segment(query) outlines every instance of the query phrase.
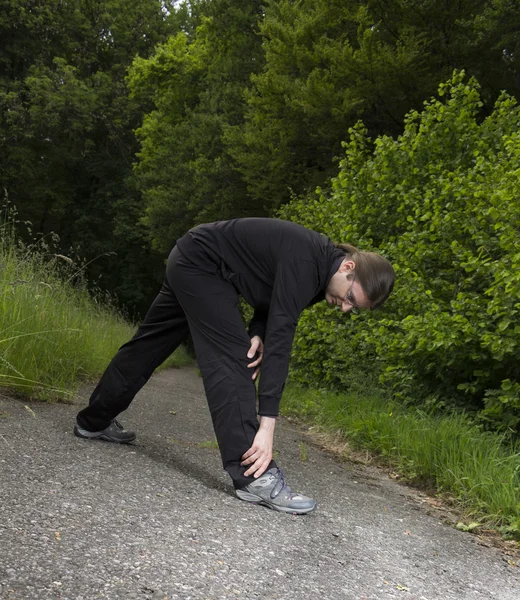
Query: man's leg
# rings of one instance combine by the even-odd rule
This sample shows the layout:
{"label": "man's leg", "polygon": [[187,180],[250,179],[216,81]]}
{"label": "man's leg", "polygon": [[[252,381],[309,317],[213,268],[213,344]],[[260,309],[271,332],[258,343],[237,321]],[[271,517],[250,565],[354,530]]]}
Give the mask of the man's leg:
{"label": "man's leg", "polygon": [[169,285],[165,282],[160,292],[152,304],[144,320],[131,340],[122,346],[112,360],[92,394],[88,406],[77,414],[77,422],[79,427],[91,432],[99,432],[110,426],[112,420],[128,407],[137,393],[149,379],[154,371],[188,336],[188,326],[185,314]]}
{"label": "man's leg", "polygon": [[[259,426],[256,410],[256,390],[252,378],[253,370],[247,368],[248,362],[247,353],[250,347],[250,341],[238,308],[238,294],[232,285],[220,277],[216,265],[211,273],[211,266],[204,270],[181,257],[178,261],[167,266],[167,277],[185,311],[192,336],[216,435],[225,469],[230,475],[236,488],[241,488],[254,481],[253,477],[243,475],[247,468],[240,465],[242,455],[251,447]],[[268,468],[276,467],[273,461]]]}
{"label": "man's leg", "polygon": [[224,467],[233,480],[237,496],[243,500],[266,505],[275,510],[288,513],[307,514],[316,508],[314,499],[292,492],[281,471],[272,460],[265,473],[256,479],[243,473],[250,467],[241,465],[242,456],[251,446],[259,426],[256,414],[256,391],[252,377],[252,369],[247,369],[250,341],[238,309],[238,294],[231,284],[221,278],[215,266],[214,271],[191,264],[182,258],[175,263],[167,266],[167,277],[186,313],[195,347],[216,435]]}

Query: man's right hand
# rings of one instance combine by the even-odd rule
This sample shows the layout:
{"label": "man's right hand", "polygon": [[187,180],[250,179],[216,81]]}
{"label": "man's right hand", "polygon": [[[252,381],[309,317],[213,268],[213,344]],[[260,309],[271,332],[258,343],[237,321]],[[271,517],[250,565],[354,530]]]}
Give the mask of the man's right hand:
{"label": "man's right hand", "polygon": [[242,457],[241,465],[251,465],[244,474],[246,476],[252,476],[257,479],[265,472],[272,460],[273,448],[274,432],[276,421],[275,417],[260,416],[260,426],[256,434],[251,447]]}

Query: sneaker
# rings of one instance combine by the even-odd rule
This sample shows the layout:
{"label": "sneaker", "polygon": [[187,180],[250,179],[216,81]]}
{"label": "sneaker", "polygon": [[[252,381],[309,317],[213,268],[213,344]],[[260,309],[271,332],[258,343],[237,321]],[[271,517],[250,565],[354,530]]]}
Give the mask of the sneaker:
{"label": "sneaker", "polygon": [[243,500],[267,506],[274,510],[287,513],[298,514],[305,514],[313,511],[316,507],[316,500],[291,491],[284,478],[283,472],[279,468],[275,467],[270,469],[255,481],[240,489],[235,490],[237,497]]}
{"label": "sneaker", "polygon": [[81,438],[88,439],[99,439],[115,443],[128,443],[134,441],[136,437],[135,431],[126,431],[122,425],[116,419],[115,418],[108,427],[102,431],[92,432],[81,428],[77,423],[74,427],[74,435]]}

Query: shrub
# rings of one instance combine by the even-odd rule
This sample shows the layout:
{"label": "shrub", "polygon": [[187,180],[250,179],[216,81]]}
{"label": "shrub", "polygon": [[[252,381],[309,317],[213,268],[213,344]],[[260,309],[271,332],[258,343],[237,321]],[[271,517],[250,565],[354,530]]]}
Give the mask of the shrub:
{"label": "shrub", "polygon": [[[520,252],[517,247],[520,227],[520,111],[514,99],[502,93],[489,117],[478,119],[481,106],[477,81],[464,81],[464,73],[457,73],[439,88],[439,98],[426,102],[423,111],[407,114],[403,135],[395,139],[382,135],[372,143],[361,123],[351,129],[344,159],[328,193],[318,189],[314,195],[296,199],[281,210],[281,216],[327,234],[330,238],[382,253],[389,258],[396,268],[397,282],[393,296],[381,311],[345,319],[342,315],[326,317],[322,307],[316,307],[302,318],[294,348],[293,377],[299,381],[343,386],[367,373],[391,389],[395,398],[428,406],[458,406],[478,411],[481,418],[500,429],[520,431],[520,392],[518,355],[520,351]],[[323,360],[323,345],[331,358]]]}

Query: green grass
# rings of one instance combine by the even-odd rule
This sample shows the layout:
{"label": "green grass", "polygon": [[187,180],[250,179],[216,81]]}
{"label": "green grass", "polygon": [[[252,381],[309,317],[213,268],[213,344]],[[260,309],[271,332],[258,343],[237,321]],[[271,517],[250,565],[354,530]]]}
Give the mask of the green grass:
{"label": "green grass", "polygon": [[[129,340],[135,330],[115,309],[106,304],[106,298],[98,301],[88,293],[85,286],[77,283],[79,267],[65,257],[53,254],[41,244],[38,248],[23,246],[15,237],[12,222],[0,222],[0,386],[15,391],[19,394],[42,399],[65,399],[72,396],[83,381],[95,379],[101,374],[121,344]],[[167,362],[167,366],[181,366],[192,362],[182,348]]]}
{"label": "green grass", "polygon": [[415,410],[407,409],[387,400],[379,392],[365,393],[355,392],[342,394],[302,388],[290,383],[285,389],[282,405],[284,414],[300,416],[333,431],[341,430],[352,448],[366,449],[381,457],[386,463],[415,484],[436,488],[440,492],[449,494],[472,520],[479,520],[487,526],[498,527],[505,533],[520,539],[520,444],[508,442],[500,435],[484,432],[463,415],[431,416]]}
{"label": "green grass", "polygon": [[198,443],[195,445],[200,448],[209,449],[218,449],[218,443],[215,438],[210,440],[206,440]]}

